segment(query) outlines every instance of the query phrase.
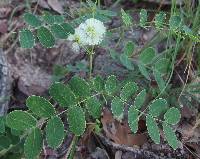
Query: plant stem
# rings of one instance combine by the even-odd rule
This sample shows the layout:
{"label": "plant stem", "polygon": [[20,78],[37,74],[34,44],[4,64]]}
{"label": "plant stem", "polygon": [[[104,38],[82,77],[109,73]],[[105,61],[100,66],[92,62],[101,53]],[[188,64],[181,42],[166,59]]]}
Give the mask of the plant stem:
{"label": "plant stem", "polygon": [[94,54],[90,53],[89,58],[89,79],[93,78],[92,77],[92,65],[93,59],[93,55]]}

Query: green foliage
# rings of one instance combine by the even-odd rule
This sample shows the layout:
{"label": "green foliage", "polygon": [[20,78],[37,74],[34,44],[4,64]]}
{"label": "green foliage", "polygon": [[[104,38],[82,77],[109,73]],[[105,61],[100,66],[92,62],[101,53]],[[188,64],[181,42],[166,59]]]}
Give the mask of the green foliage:
{"label": "green foliage", "polygon": [[157,69],[153,71],[154,76],[160,90],[161,91],[163,91],[165,88],[165,82],[162,77],[162,74],[158,71],[157,70]]}
{"label": "green foliage", "polygon": [[136,107],[135,109],[134,106],[130,106],[128,113],[128,123],[130,128],[133,133],[136,133],[138,129],[138,122],[139,118],[138,113],[139,113],[137,109],[136,111]]}
{"label": "green foliage", "polygon": [[66,85],[59,82],[55,82],[57,83],[52,84],[49,90],[50,95],[52,96],[54,100],[58,102],[62,107],[67,107],[71,106],[76,105],[77,101],[75,95],[69,87],[69,86]]}
{"label": "green foliage", "polygon": [[166,18],[166,14],[163,12],[158,12],[160,13],[156,14],[155,19],[155,25],[157,29],[162,29],[164,26],[164,21]]}
{"label": "green foliage", "polygon": [[130,58],[125,54],[121,54],[120,56],[120,60],[123,65],[124,66],[128,69],[130,70],[134,70],[134,68],[131,58]]}
{"label": "green foliage", "polygon": [[85,114],[82,108],[78,106],[73,106],[75,107],[71,107],[68,109],[67,116],[69,126],[69,130],[77,136],[79,136],[83,134],[85,130],[86,126]]}
{"label": "green foliage", "polygon": [[157,144],[161,143],[160,142],[160,136],[159,127],[158,127],[156,122],[154,118],[149,115],[147,115],[146,118],[146,122],[148,133],[153,141]]}
{"label": "green foliage", "polygon": [[42,16],[43,21],[48,24],[50,25],[55,24],[59,24],[64,23],[64,17],[61,15],[54,15],[48,12],[44,12],[44,14]]}
{"label": "green foliage", "polygon": [[139,61],[144,64],[150,64],[154,58],[156,54],[155,50],[153,49],[155,48],[149,47],[147,48],[143,51],[142,52],[139,56]]}
{"label": "green foliage", "polygon": [[25,13],[23,19],[24,17],[24,21],[29,25],[33,27],[38,27],[42,25],[42,21],[36,16],[31,13]]}
{"label": "green foliage", "polygon": [[5,131],[5,117],[4,116],[0,116],[0,134],[3,134]]}
{"label": "green foliage", "polygon": [[97,76],[93,79],[92,84],[93,82],[93,89],[98,92],[102,92],[104,89],[104,81],[102,77],[101,76]]}
{"label": "green foliage", "polygon": [[89,113],[92,117],[96,119],[100,118],[102,107],[102,105],[99,100],[95,97],[90,97],[92,98],[88,98],[86,102],[86,106]]}
{"label": "green foliage", "polygon": [[40,129],[39,128],[35,128],[31,130],[31,132],[26,139],[26,140],[24,144],[24,150],[26,158],[31,159],[33,159],[37,157],[40,153],[42,149],[42,133]]}
{"label": "green foliage", "polygon": [[135,99],[134,104],[135,109],[139,110],[139,108],[140,110],[145,101],[146,97],[146,90],[145,89],[143,90],[137,95]]}
{"label": "green foliage", "polygon": [[49,29],[43,26],[41,26],[41,27],[37,29],[37,36],[39,41],[44,47],[49,48],[53,47],[55,43],[55,39],[51,32],[48,30]]}
{"label": "green foliage", "polygon": [[120,93],[121,100],[122,98],[125,102],[126,101],[130,98],[137,92],[138,88],[137,84],[134,82],[129,82],[126,84],[125,85],[122,89]]}
{"label": "green foliage", "polygon": [[157,61],[156,62],[154,66],[155,70],[156,70],[162,74],[166,74],[168,72],[170,63],[169,59],[165,58],[161,58]]}
{"label": "green foliage", "polygon": [[117,83],[118,82],[116,76],[112,75],[108,77],[105,83],[105,89],[108,94],[113,94],[118,90]]}
{"label": "green foliage", "polygon": [[133,55],[135,47],[135,44],[133,42],[129,41],[130,42],[127,42],[125,47],[124,50],[124,54],[129,57],[131,57]]}
{"label": "green foliage", "polygon": [[23,48],[33,48],[35,42],[35,38],[31,31],[27,29],[24,29],[20,31],[19,34],[19,38],[20,46]]}
{"label": "green foliage", "polygon": [[138,68],[140,72],[146,79],[150,80],[149,74],[147,69],[145,65],[144,64],[139,62],[138,64]]}
{"label": "green foliage", "polygon": [[119,97],[114,97],[113,101],[112,99],[111,108],[112,112],[114,116],[117,120],[121,120],[123,117],[124,108],[124,104],[123,103]]}
{"label": "green foliage", "polygon": [[157,117],[166,110],[168,105],[166,100],[161,98],[154,100],[149,106],[149,112],[148,113],[153,116],[156,117]]}
{"label": "green foliage", "polygon": [[177,108],[173,107],[171,108],[165,113],[164,117],[165,121],[169,124],[175,125],[176,124],[180,121],[181,116],[180,112]]}
{"label": "green foliage", "polygon": [[90,92],[91,93],[89,84],[83,79],[77,76],[75,76],[69,81],[69,85],[71,89],[77,97],[82,98],[86,98],[90,96]]}
{"label": "green foliage", "polygon": [[121,14],[122,20],[126,27],[130,27],[132,24],[133,23],[132,20],[131,16],[122,9],[121,10]]}
{"label": "green foliage", "polygon": [[53,24],[51,27],[51,31],[56,38],[63,39],[67,39],[69,34],[69,33],[65,31],[63,27],[59,24]]}
{"label": "green foliage", "polygon": [[179,142],[174,132],[170,126],[168,124],[164,123],[163,122],[163,126],[162,124],[163,128],[164,134],[167,141],[171,147],[175,150],[179,147]]}
{"label": "green foliage", "polygon": [[62,120],[58,117],[54,116],[56,117],[52,117],[47,123],[46,128],[46,137],[48,145],[54,149],[55,149],[61,145],[63,141],[64,137],[64,126]]}
{"label": "green foliage", "polygon": [[42,97],[33,95],[33,96],[28,97],[27,101],[26,99],[26,104],[29,109],[36,115],[39,117],[42,117],[49,118],[54,115],[56,114],[54,113],[56,113],[54,108],[52,104],[49,101]]}
{"label": "green foliage", "polygon": [[169,21],[170,29],[173,30],[177,30],[181,25],[182,21],[180,16],[174,15],[175,16],[171,16]]}
{"label": "green foliage", "polygon": [[24,111],[17,110],[13,111],[6,116],[6,125],[11,128],[14,129],[19,130],[23,130],[21,131],[32,128],[36,126],[36,120],[33,116],[26,112]]}
{"label": "green foliage", "polygon": [[147,11],[145,9],[141,9],[140,14],[140,23],[139,23],[141,27],[145,27],[145,26],[147,22]]}

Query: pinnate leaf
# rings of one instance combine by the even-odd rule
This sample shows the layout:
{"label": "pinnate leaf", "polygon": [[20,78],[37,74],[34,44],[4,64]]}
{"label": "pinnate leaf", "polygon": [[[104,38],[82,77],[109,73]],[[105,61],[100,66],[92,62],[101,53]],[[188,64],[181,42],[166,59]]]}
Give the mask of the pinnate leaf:
{"label": "pinnate leaf", "polygon": [[170,29],[175,30],[177,30],[181,25],[181,21],[182,23],[181,17],[176,15],[172,15],[174,16],[171,16],[169,21]]}
{"label": "pinnate leaf", "polygon": [[164,21],[166,17],[166,14],[163,12],[158,12],[160,13],[156,14],[155,19],[155,25],[157,29],[159,29],[163,28],[164,24]]}
{"label": "pinnate leaf", "polygon": [[44,47],[49,48],[53,47],[55,43],[55,39],[51,32],[46,28],[47,27],[42,26],[41,27],[37,29],[37,36],[39,40],[39,41]]}
{"label": "pinnate leaf", "polygon": [[165,121],[169,124],[175,125],[176,124],[180,121],[181,116],[180,112],[177,108],[173,107],[171,108],[165,113],[164,117]]}
{"label": "pinnate leaf", "polygon": [[105,89],[108,94],[114,94],[117,90],[118,89],[117,86],[117,80],[116,76],[112,75],[108,77],[105,83]]}
{"label": "pinnate leaf", "polygon": [[134,103],[134,108],[138,110],[141,108],[145,101],[146,97],[146,90],[145,89],[141,91],[136,97]]}
{"label": "pinnate leaf", "polygon": [[122,9],[121,10],[122,20],[125,25],[126,27],[127,25],[127,27],[132,25],[132,20],[131,16]]}
{"label": "pinnate leaf", "polygon": [[25,13],[23,19],[24,17],[24,21],[29,25],[33,27],[38,27],[42,25],[42,23],[40,19],[36,16],[31,13]]}
{"label": "pinnate leaf", "polygon": [[73,106],[75,107],[70,107],[68,110],[67,115],[69,127],[69,130],[76,135],[79,136],[83,134],[85,130],[86,126],[85,114],[82,108],[78,106]]}
{"label": "pinnate leaf", "polygon": [[36,115],[39,117],[43,117],[48,118],[54,115],[56,114],[54,113],[56,113],[54,108],[52,104],[49,101],[42,97],[33,95],[33,96],[28,97],[27,101],[26,99],[26,104],[29,109]]}
{"label": "pinnate leaf", "polygon": [[64,126],[62,121],[59,117],[55,116],[51,118],[48,122],[46,126],[46,137],[48,145],[54,149],[55,149],[61,145],[63,141],[64,137]]}
{"label": "pinnate leaf", "polygon": [[27,29],[24,29],[20,31],[19,34],[19,38],[20,46],[23,48],[33,48],[34,44],[35,44],[35,40],[34,36],[31,31]]}
{"label": "pinnate leaf", "polygon": [[156,54],[155,49],[151,47],[146,48],[143,52],[142,50],[142,52],[139,56],[139,61],[144,64],[148,64],[151,63],[154,58]]}
{"label": "pinnate leaf", "polygon": [[130,128],[133,133],[136,133],[138,129],[138,122],[139,118],[138,114],[138,110],[135,109],[134,106],[130,106],[128,113],[128,123]]}
{"label": "pinnate leaf", "polygon": [[40,153],[42,149],[42,133],[40,129],[38,128],[34,128],[30,134],[28,136],[25,141],[24,146],[24,151],[26,158],[31,159],[33,159],[37,157]]}
{"label": "pinnate leaf", "polygon": [[137,84],[134,82],[129,82],[126,84],[125,85],[122,89],[120,95],[120,96],[122,99],[122,100],[126,101],[130,98],[137,92],[138,88]]}
{"label": "pinnate leaf", "polygon": [[92,98],[88,98],[86,102],[86,106],[89,113],[93,118],[98,119],[100,117],[101,113],[102,105],[99,100],[98,101],[96,97],[90,97]]}
{"label": "pinnate leaf", "polygon": [[118,119],[116,120],[121,120],[123,117],[124,108],[124,104],[123,103],[119,97],[115,97],[112,101],[111,105],[111,109],[114,116],[114,118]]}
{"label": "pinnate leaf", "polygon": [[176,136],[174,131],[173,130],[168,124],[164,123],[163,124],[163,129],[165,137],[169,145],[175,150],[179,147],[179,142]]}
{"label": "pinnate leaf", "polygon": [[77,97],[81,98],[85,98],[90,96],[91,91],[90,90],[89,84],[83,79],[77,76],[75,76],[69,81],[69,85],[71,89]]}
{"label": "pinnate leaf", "polygon": [[140,25],[141,27],[145,27],[145,26],[147,22],[147,11],[145,9],[141,9],[140,14]]}
{"label": "pinnate leaf", "polygon": [[166,110],[168,105],[166,100],[164,99],[160,98],[155,100],[150,104],[149,109],[149,114],[155,117],[157,117]]}
{"label": "pinnate leaf", "polygon": [[33,116],[26,112],[24,111],[17,110],[10,112],[6,117],[6,125],[11,128],[14,129],[19,130],[23,130],[21,131],[28,129],[35,127],[36,127],[36,120]]}
{"label": "pinnate leaf", "polygon": [[59,103],[62,107],[67,107],[72,106],[77,104],[76,98],[74,94],[70,88],[66,85],[59,82],[57,82],[53,84],[52,85],[49,90],[50,95],[52,96],[55,101]]}
{"label": "pinnate leaf", "polygon": [[147,115],[146,118],[146,122],[148,133],[152,140],[157,144],[161,143],[160,142],[160,136],[159,127],[158,127],[156,122],[154,118],[149,115]]}

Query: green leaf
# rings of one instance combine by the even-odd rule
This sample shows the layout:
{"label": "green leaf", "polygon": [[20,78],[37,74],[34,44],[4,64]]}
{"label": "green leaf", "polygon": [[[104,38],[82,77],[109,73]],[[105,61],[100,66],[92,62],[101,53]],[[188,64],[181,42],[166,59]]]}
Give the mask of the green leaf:
{"label": "green leaf", "polygon": [[138,88],[137,84],[134,82],[129,82],[126,84],[125,85],[122,89],[120,95],[120,96],[122,99],[122,100],[126,101],[130,98],[137,92]]}
{"label": "green leaf", "polygon": [[181,25],[181,23],[182,21],[180,16],[174,15],[175,16],[171,16],[169,21],[170,29],[175,30],[177,30]]}
{"label": "green leaf", "polygon": [[169,68],[170,62],[170,60],[166,58],[162,58],[157,61],[156,62],[154,66],[155,69],[162,74],[163,74],[167,73]]}
{"label": "green leaf", "polygon": [[59,117],[55,116],[51,118],[48,122],[46,126],[46,136],[47,142],[50,147],[54,149],[58,148],[62,143],[64,138],[64,126],[62,121]]}
{"label": "green leaf", "polygon": [[20,46],[23,48],[33,48],[33,47],[35,43],[35,38],[31,31],[27,29],[24,29],[20,31],[19,34],[19,38]]}
{"label": "green leaf", "polygon": [[165,113],[164,117],[165,121],[169,124],[175,125],[176,124],[180,121],[181,116],[180,112],[177,108],[173,107],[171,108]]}
{"label": "green leaf", "polygon": [[161,143],[160,142],[160,134],[159,127],[157,125],[156,121],[153,119],[155,118],[153,118],[149,115],[147,115],[146,118],[146,122],[148,133],[152,140],[157,144]]}
{"label": "green leaf", "polygon": [[149,114],[155,117],[157,117],[166,110],[168,105],[166,100],[161,98],[154,100],[149,106]]}
{"label": "green leaf", "polygon": [[138,112],[132,105],[129,109],[128,114],[128,123],[130,128],[133,133],[136,133],[138,129],[138,121],[139,119]]}
{"label": "green leaf", "polygon": [[67,115],[69,127],[69,130],[73,133],[78,136],[80,136],[84,133],[86,126],[85,114],[82,108],[77,106],[73,106],[75,107],[70,107],[68,110]]}
{"label": "green leaf", "polygon": [[57,82],[53,84],[52,85],[49,90],[50,95],[52,96],[55,101],[59,103],[62,107],[68,107],[73,106],[77,104],[77,101],[75,96],[71,89],[66,85],[59,82]]}
{"label": "green leaf", "polygon": [[66,32],[62,26],[58,24],[53,24],[51,27],[51,31],[56,38],[63,39],[67,39],[69,34],[70,33]]}
{"label": "green leaf", "polygon": [[157,15],[156,13],[155,20],[155,25],[157,29],[162,29],[164,26],[164,21],[166,18],[166,14],[165,13],[161,11],[161,13],[160,11]]}
{"label": "green leaf", "polygon": [[120,60],[123,65],[124,66],[128,69],[130,70],[134,70],[134,68],[133,64],[131,60],[127,55],[123,54],[120,55]]}
{"label": "green leaf", "polygon": [[5,117],[4,116],[0,116],[0,134],[4,133],[5,131]]}
{"label": "green leaf", "polygon": [[111,17],[117,16],[117,13],[113,11],[107,10],[102,10],[98,9],[97,12],[101,14],[106,16]]}
{"label": "green leaf", "polygon": [[33,116],[26,112],[24,111],[17,110],[10,112],[6,117],[6,125],[11,128],[14,129],[19,130],[23,130],[21,131],[32,128],[36,126],[36,120]]}
{"label": "green leaf", "polygon": [[145,9],[141,9],[140,14],[140,25],[141,27],[145,27],[145,26],[147,22],[147,11]]}
{"label": "green leaf", "polygon": [[124,49],[124,53],[122,53],[129,57],[131,57],[133,55],[135,47],[135,43],[134,43],[130,41],[126,44],[126,45]]}
{"label": "green leaf", "polygon": [[29,25],[33,27],[38,27],[42,25],[42,23],[40,19],[34,15],[30,13],[25,13],[23,17],[25,22]]}
{"label": "green leaf", "polygon": [[51,32],[45,27],[41,26],[43,27],[41,27],[38,29],[37,30],[37,36],[39,40],[39,41],[44,47],[49,48],[53,47],[55,43],[55,39]]}
{"label": "green leaf", "polygon": [[1,149],[8,149],[12,143],[11,139],[7,136],[3,135],[1,136],[0,137],[0,151],[1,153]]}
{"label": "green leaf", "polygon": [[175,134],[175,133],[169,125],[165,123],[163,123],[163,129],[165,137],[169,145],[175,150],[179,147],[179,142]]}
{"label": "green leaf", "polygon": [[183,24],[182,29],[186,35],[193,36],[193,34],[192,29],[185,25],[184,26]]}
{"label": "green leaf", "polygon": [[124,104],[123,103],[119,97],[114,97],[113,101],[112,99],[111,108],[112,112],[114,116],[114,118],[118,119],[116,120],[121,120],[123,117],[124,108]]}
{"label": "green leaf", "polygon": [[128,27],[132,25],[132,17],[121,8],[121,14],[122,20],[126,27],[127,26]]}
{"label": "green leaf", "polygon": [[69,85],[72,90],[76,96],[81,97],[79,98],[84,98],[89,97],[91,93],[90,88],[87,82],[83,79],[77,76],[75,76],[69,81]]}
{"label": "green leaf", "polygon": [[55,110],[53,106],[49,101],[42,97],[33,95],[34,96],[29,96],[26,101],[26,104],[29,109],[36,115],[39,117],[43,117],[48,118],[55,115]]}
{"label": "green leaf", "polygon": [[145,101],[146,97],[146,90],[145,89],[143,90],[137,95],[135,99],[134,104],[135,109],[139,110],[141,108]]}
{"label": "green leaf", "polygon": [[147,79],[150,80],[149,74],[147,69],[146,68],[144,64],[139,62],[138,65],[139,70],[142,75]]}
{"label": "green leaf", "polygon": [[74,28],[69,24],[67,23],[63,23],[61,24],[60,24],[62,28],[63,28],[66,33],[70,34],[74,34],[75,32]]}
{"label": "green leaf", "polygon": [[47,24],[51,24],[50,25],[54,24],[55,20],[54,21],[54,16],[50,13],[46,11],[45,11],[43,15],[42,16],[42,17],[45,23],[46,22]]}
{"label": "green leaf", "polygon": [[28,136],[25,141],[24,146],[24,151],[26,158],[30,159],[34,159],[35,158],[39,155],[42,150],[42,133],[40,129],[38,128],[33,129],[32,131]]}
{"label": "green leaf", "polygon": [[116,61],[119,61],[119,54],[113,49],[109,49],[109,52],[112,59]]}
{"label": "green leaf", "polygon": [[93,79],[92,83],[93,81],[93,88],[96,90],[94,91],[101,92],[104,90],[104,81],[102,77],[101,76],[97,76]]}
{"label": "green leaf", "polygon": [[87,99],[86,104],[87,109],[89,113],[92,117],[96,119],[100,118],[101,115],[102,105],[96,97],[91,97]]}
{"label": "green leaf", "polygon": [[116,76],[112,75],[108,77],[105,84],[105,89],[108,94],[114,94],[117,90],[118,89],[117,86],[117,80]]}
{"label": "green leaf", "polygon": [[153,73],[156,81],[161,92],[162,91],[165,89],[165,82],[162,77],[161,73],[156,70],[153,70]]}
{"label": "green leaf", "polygon": [[63,16],[61,15],[55,15],[53,16],[54,18],[54,23],[59,24],[64,23],[64,19],[65,20]]}
{"label": "green leaf", "polygon": [[150,64],[154,58],[156,54],[155,49],[151,47],[146,48],[143,52],[142,50],[142,52],[139,56],[139,61],[143,63],[144,64]]}

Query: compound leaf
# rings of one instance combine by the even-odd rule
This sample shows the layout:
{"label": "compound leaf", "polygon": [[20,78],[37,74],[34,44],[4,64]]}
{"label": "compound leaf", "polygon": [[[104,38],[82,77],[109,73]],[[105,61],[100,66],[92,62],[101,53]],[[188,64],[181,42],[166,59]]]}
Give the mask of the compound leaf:
{"label": "compound leaf", "polygon": [[130,106],[128,113],[128,123],[130,128],[133,133],[136,133],[138,129],[138,119],[139,121],[138,111],[133,107],[135,106]]}
{"label": "compound leaf", "polygon": [[31,13],[25,13],[23,17],[24,21],[29,25],[33,27],[38,27],[42,25],[42,23],[40,19],[36,16]]}
{"label": "compound leaf", "polygon": [[41,26],[41,27],[37,29],[37,36],[39,40],[39,41],[44,47],[49,48],[53,47],[55,43],[55,39],[51,32],[45,27]]}
{"label": "compound leaf", "polygon": [[86,102],[86,106],[89,113],[92,117],[96,119],[100,118],[101,113],[102,105],[96,97],[90,97],[92,98],[88,98]]}
{"label": "compound leaf", "polygon": [[52,104],[49,101],[42,97],[33,95],[33,96],[28,97],[27,101],[26,99],[26,104],[29,109],[36,115],[39,117],[43,117],[48,118],[55,115],[55,113],[56,113],[54,108]]}
{"label": "compound leaf", "polygon": [[23,48],[33,48],[33,47],[35,43],[35,38],[31,31],[27,29],[24,29],[20,31],[19,34],[19,38],[20,46]]}
{"label": "compound leaf", "polygon": [[147,115],[146,118],[146,122],[148,133],[152,140],[157,144],[161,143],[160,142],[160,136],[159,127],[158,127],[156,122],[153,117],[152,117],[149,115]]}
{"label": "compound leaf", "polygon": [[155,117],[157,117],[166,110],[168,105],[166,100],[161,98],[154,100],[149,106],[149,114]]}
{"label": "compound leaf", "polygon": [[59,117],[55,116],[51,118],[48,122],[46,126],[46,137],[48,145],[54,149],[58,148],[62,143],[64,138],[64,126],[62,121]]}
{"label": "compound leaf", "polygon": [[108,77],[105,83],[105,89],[108,94],[114,94],[117,90],[118,89],[117,86],[117,80],[116,76],[112,75]]}
{"label": "compound leaf", "polygon": [[135,109],[139,110],[141,108],[145,101],[146,97],[146,90],[145,89],[143,90],[137,95],[135,99],[134,104]]}
{"label": "compound leaf", "polygon": [[122,19],[122,20],[125,25],[126,27],[127,25],[127,27],[132,25],[132,20],[131,16],[122,9],[121,8],[121,13],[122,17],[121,15]]}
{"label": "compound leaf", "polygon": [[122,100],[126,101],[137,92],[138,88],[137,84],[134,82],[129,82],[126,84],[125,85],[122,89],[120,95],[120,96],[122,99]]}
{"label": "compound leaf", "polygon": [[91,92],[90,89],[90,88],[87,82],[83,79],[77,76],[75,76],[69,81],[69,85],[71,89],[77,97],[84,98],[89,97]]}
{"label": "compound leaf", "polygon": [[84,133],[86,126],[85,114],[82,108],[77,106],[73,106],[75,107],[70,107],[68,110],[67,115],[69,127],[69,130],[73,133],[78,136],[80,136]]}
{"label": "compound leaf", "polygon": [[93,82],[93,87],[95,91],[100,92],[104,90],[104,81],[102,77],[101,76],[97,76],[93,79],[92,84]]}
{"label": "compound leaf", "polygon": [[173,130],[168,124],[164,123],[163,122],[163,126],[162,124],[163,128],[164,134],[167,141],[170,146],[175,150],[179,147],[179,142],[176,136],[174,131]]}
{"label": "compound leaf", "polygon": [[115,97],[112,101],[111,105],[111,109],[114,116],[114,118],[118,119],[116,120],[121,120],[123,117],[124,108],[124,104],[123,103],[119,97]]}
{"label": "compound leaf", "polygon": [[25,141],[24,146],[24,151],[26,158],[31,159],[33,159],[37,157],[40,153],[42,149],[42,133],[40,129],[38,128],[34,128],[30,134],[28,136]]}
{"label": "compound leaf", "polygon": [[77,104],[76,98],[74,94],[70,88],[66,85],[59,82],[55,82],[57,83],[52,84],[49,90],[50,95],[52,96],[55,101],[59,103],[62,107],[67,107],[72,106]]}
{"label": "compound leaf", "polygon": [[127,43],[124,49],[124,54],[129,57],[131,57],[133,55],[135,47],[135,44],[131,41],[127,42]]}
{"label": "compound leaf", "polygon": [[33,116],[26,112],[24,111],[17,110],[10,112],[6,117],[6,125],[11,128],[14,129],[19,130],[23,130],[21,131],[28,129],[35,127],[36,127],[36,120]]}
{"label": "compound leaf", "polygon": [[53,24],[52,26],[51,24],[51,29],[50,27],[51,31],[56,38],[63,39],[67,39],[69,34],[69,33],[65,31],[63,27],[59,24]]}
{"label": "compound leaf", "polygon": [[171,16],[169,21],[170,29],[175,30],[177,30],[181,25],[181,21],[182,23],[181,17],[176,15],[172,15],[174,16]]}
{"label": "compound leaf", "polygon": [[176,124],[180,121],[181,116],[180,112],[177,108],[173,107],[171,108],[165,113],[164,117],[165,121],[169,124],[175,125]]}
{"label": "compound leaf", "polygon": [[142,50],[142,52],[139,56],[139,61],[144,64],[148,64],[151,63],[154,58],[156,54],[155,49],[151,47],[146,48],[143,52]]}
{"label": "compound leaf", "polygon": [[147,22],[147,11],[145,9],[141,9],[140,14],[140,25],[141,27],[145,27],[145,26]]}
{"label": "compound leaf", "polygon": [[74,28],[69,24],[67,23],[63,23],[61,24],[60,24],[62,28],[63,28],[66,33],[70,34],[74,34],[75,32]]}
{"label": "compound leaf", "polygon": [[157,29],[162,29],[164,26],[164,21],[166,18],[166,14],[163,12],[158,12],[160,13],[156,14],[155,19],[155,25]]}

